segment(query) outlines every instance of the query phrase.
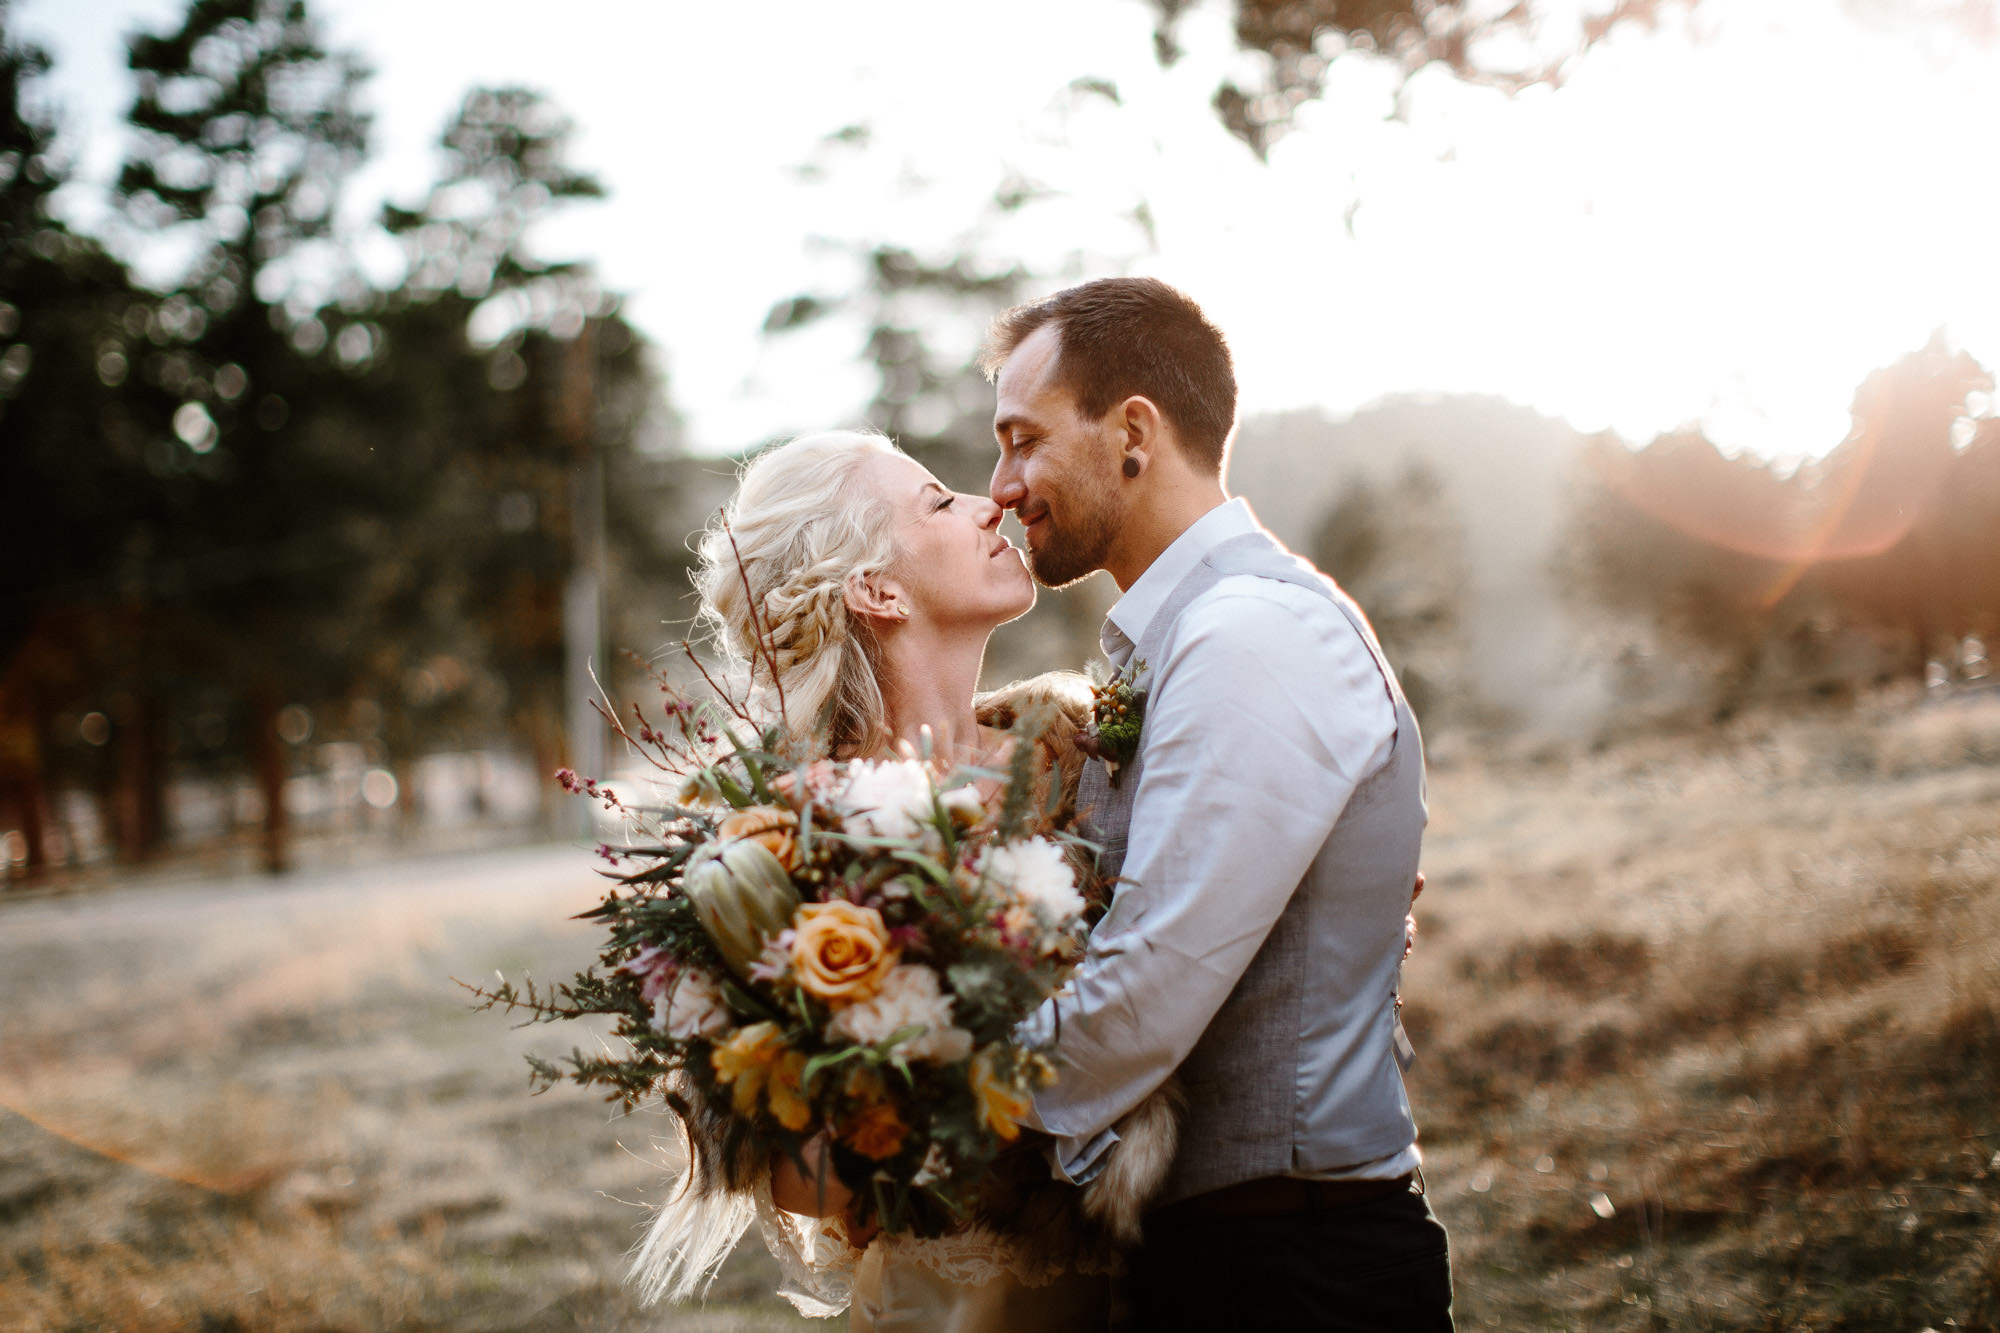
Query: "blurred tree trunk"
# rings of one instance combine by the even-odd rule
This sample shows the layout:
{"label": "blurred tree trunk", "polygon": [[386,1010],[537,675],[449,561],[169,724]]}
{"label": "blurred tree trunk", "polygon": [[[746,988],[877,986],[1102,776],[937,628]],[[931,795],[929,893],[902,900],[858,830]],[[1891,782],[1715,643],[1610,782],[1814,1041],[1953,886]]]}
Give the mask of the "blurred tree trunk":
{"label": "blurred tree trunk", "polygon": [[564,762],[564,730],[561,720],[542,708],[530,708],[525,719],[533,750],[542,827],[549,832],[568,831],[564,822],[565,810],[553,775]]}
{"label": "blurred tree trunk", "polygon": [[17,819],[27,843],[25,869],[30,878],[40,877],[53,867],[52,836],[54,831],[41,744],[42,720],[35,695],[21,690],[2,702],[9,704],[0,723],[0,829]]}
{"label": "blurred tree trunk", "polygon": [[57,867],[53,844],[55,825],[48,796],[45,772],[38,761],[19,784],[28,849],[27,870],[31,878],[43,875]]}
{"label": "blurred tree trunk", "polygon": [[289,828],[285,800],[285,788],[289,766],[278,724],[281,707],[276,690],[267,685],[260,685],[252,694],[253,756],[258,785],[264,804],[261,844],[263,868],[270,874],[283,874],[291,868]]}
{"label": "blurred tree trunk", "polygon": [[397,816],[396,837],[407,840],[417,835],[421,823],[416,786],[416,765],[406,749],[399,752],[389,765],[397,784],[396,812]]}
{"label": "blurred tree trunk", "polygon": [[134,864],[148,859],[158,851],[164,832],[164,804],[163,759],[157,701],[146,691],[121,693],[112,700],[113,717],[117,724],[118,766],[114,803],[117,819],[117,836],[121,859]]}

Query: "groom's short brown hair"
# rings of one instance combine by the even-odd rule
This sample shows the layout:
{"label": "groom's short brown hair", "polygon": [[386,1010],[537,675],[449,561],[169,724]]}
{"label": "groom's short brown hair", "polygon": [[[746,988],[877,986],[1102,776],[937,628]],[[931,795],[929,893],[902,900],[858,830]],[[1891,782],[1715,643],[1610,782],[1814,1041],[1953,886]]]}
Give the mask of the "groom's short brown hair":
{"label": "groom's short brown hair", "polygon": [[1146,396],[1170,421],[1191,456],[1219,472],[1236,411],[1237,386],[1227,341],[1192,299],[1158,279],[1127,277],[1088,282],[1002,312],[994,320],[979,361],[990,380],[1024,340],[1044,325],[1055,324],[1060,342],[1055,374],[1086,417],[1098,417],[1129,396]]}

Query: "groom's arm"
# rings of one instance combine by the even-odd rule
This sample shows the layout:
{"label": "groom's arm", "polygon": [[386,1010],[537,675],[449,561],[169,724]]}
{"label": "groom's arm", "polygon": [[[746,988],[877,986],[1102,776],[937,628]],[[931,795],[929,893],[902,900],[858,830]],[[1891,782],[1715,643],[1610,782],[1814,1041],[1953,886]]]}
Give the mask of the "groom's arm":
{"label": "groom's arm", "polygon": [[1244,973],[1323,845],[1356,786],[1381,767],[1395,738],[1395,714],[1383,676],[1352,623],[1324,598],[1275,580],[1227,579],[1184,613],[1170,658],[1154,665],[1144,724],[1146,753],[1135,796],[1121,886],[1067,989],[1029,1020],[1024,1036],[1057,1035],[1058,1081],[1035,1098],[1039,1125],[1057,1138],[1058,1165],[1071,1180],[1088,1179],[1113,1141],[1109,1128],[1177,1069]]}

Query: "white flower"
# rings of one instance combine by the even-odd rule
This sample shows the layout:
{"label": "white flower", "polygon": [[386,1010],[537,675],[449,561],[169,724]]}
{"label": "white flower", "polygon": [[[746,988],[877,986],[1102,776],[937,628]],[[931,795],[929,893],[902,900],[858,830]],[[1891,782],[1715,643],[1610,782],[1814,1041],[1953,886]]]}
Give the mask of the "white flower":
{"label": "white flower", "polygon": [[940,796],[941,805],[963,824],[976,824],[985,817],[985,807],[974,785],[968,784],[951,789]]}
{"label": "white flower", "polygon": [[1058,924],[1082,913],[1086,902],[1076,888],[1073,870],[1060,848],[1042,837],[1034,837],[1027,840],[992,846],[984,854],[979,868],[986,877],[1021,900],[1036,907]]}
{"label": "white flower", "polygon": [[918,1171],[912,1179],[911,1184],[919,1188],[950,1178],[950,1164],[937,1143],[933,1141],[930,1145]]}
{"label": "white flower", "polygon": [[914,838],[933,816],[933,792],[930,777],[923,764],[914,760],[896,761],[860,761],[850,766],[847,784],[836,802],[850,832],[888,838]]}
{"label": "white flower", "polygon": [[733,1024],[722,990],[715,980],[704,973],[689,971],[681,974],[668,991],[655,999],[651,1024],[654,1030],[680,1040],[712,1038],[729,1029]]}
{"label": "white flower", "polygon": [[868,1000],[840,1010],[828,1027],[828,1036],[860,1044],[873,1044],[884,1040],[905,1027],[919,1026],[925,1030],[894,1048],[905,1058],[949,1063],[966,1058],[973,1048],[970,1033],[951,1026],[953,997],[942,993],[937,973],[922,964],[899,964],[891,970],[877,993]]}

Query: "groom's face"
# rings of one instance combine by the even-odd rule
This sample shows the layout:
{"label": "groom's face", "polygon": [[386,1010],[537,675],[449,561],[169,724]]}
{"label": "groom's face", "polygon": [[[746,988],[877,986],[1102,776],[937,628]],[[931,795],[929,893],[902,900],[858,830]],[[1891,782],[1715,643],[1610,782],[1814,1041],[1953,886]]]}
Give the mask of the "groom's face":
{"label": "groom's face", "polygon": [[1020,342],[997,376],[995,429],[1000,453],[989,491],[994,502],[1014,511],[1024,527],[1030,568],[1039,582],[1061,588],[1102,568],[1120,524],[1119,448],[1100,422],[1087,420],[1078,412],[1073,393],[1057,381],[1056,363],[1060,348],[1059,328],[1047,324]]}

